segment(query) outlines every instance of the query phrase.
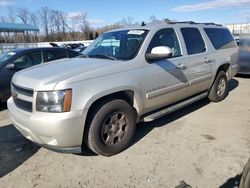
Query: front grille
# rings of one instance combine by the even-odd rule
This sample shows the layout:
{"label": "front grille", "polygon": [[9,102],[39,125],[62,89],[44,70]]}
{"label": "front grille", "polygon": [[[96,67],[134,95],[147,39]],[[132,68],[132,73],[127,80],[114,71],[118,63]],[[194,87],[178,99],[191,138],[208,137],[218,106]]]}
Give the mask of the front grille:
{"label": "front grille", "polygon": [[33,90],[24,88],[22,87],[20,87],[12,83],[12,89],[18,93],[28,96],[33,97],[33,92],[34,94]]}
{"label": "front grille", "polygon": [[34,92],[33,90],[21,87],[16,85],[12,83],[11,86],[11,91],[13,100],[16,106],[21,109],[30,112],[32,112],[32,99]]}
{"label": "front grille", "polygon": [[17,107],[26,111],[32,112],[32,102],[25,101],[21,99],[17,98],[13,98],[14,102]]}

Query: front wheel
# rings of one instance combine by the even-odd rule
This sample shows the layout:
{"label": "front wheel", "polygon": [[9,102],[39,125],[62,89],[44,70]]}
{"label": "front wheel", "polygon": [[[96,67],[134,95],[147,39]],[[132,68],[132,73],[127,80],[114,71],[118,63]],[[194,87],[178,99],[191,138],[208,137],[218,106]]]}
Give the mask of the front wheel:
{"label": "front wheel", "polygon": [[210,101],[215,102],[219,102],[225,99],[229,92],[228,89],[228,82],[226,73],[224,71],[220,71],[217,75],[215,80],[213,84],[211,89],[210,90],[208,97]]}
{"label": "front wheel", "polygon": [[114,100],[104,101],[97,105],[92,109],[90,117],[89,117],[85,134],[85,142],[90,149],[97,154],[108,156],[114,155],[126,149],[131,142],[135,131],[136,123],[136,114],[134,108],[125,101],[118,99],[112,99]]}

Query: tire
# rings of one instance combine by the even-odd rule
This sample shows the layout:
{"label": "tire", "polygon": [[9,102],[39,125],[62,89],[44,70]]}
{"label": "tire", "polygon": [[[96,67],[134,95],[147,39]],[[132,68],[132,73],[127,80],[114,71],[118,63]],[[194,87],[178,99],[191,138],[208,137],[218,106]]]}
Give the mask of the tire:
{"label": "tire", "polygon": [[90,112],[90,116],[88,117],[86,130],[85,131],[84,140],[86,144],[94,153],[105,156],[110,156],[119,153],[127,148],[131,142],[133,138],[136,126],[136,113],[133,107],[123,100],[117,99],[107,100],[102,102],[95,106]]}
{"label": "tire", "polygon": [[219,102],[225,99],[227,96],[229,92],[228,87],[228,82],[226,73],[224,71],[220,71],[217,75],[215,80],[209,92],[209,93],[208,97],[210,101],[215,102]]}
{"label": "tire", "polygon": [[242,175],[239,188],[249,188],[250,186],[250,158],[244,169]]}

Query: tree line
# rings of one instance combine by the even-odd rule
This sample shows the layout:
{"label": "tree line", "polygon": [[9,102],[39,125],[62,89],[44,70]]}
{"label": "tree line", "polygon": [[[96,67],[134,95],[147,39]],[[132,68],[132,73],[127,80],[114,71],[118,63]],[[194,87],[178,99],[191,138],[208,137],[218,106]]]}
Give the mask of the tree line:
{"label": "tree line", "polygon": [[[109,24],[102,27],[93,28],[88,20],[87,12],[82,11],[75,15],[70,16],[66,13],[60,10],[54,9],[47,7],[42,7],[36,11],[31,11],[30,9],[22,7],[8,7],[6,16],[0,16],[0,22],[19,23],[30,24],[40,29],[40,41],[65,41],[92,40],[99,36],[102,33],[106,31],[126,26],[136,25],[140,24],[132,17],[123,18],[122,20],[117,22],[113,24]],[[169,22],[169,19],[158,20],[155,16],[151,16],[148,20],[148,23]]]}

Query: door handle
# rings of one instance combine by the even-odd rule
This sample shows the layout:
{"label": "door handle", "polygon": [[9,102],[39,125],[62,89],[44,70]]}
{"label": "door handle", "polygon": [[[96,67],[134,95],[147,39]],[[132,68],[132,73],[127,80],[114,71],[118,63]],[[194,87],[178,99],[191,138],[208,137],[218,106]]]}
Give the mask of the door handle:
{"label": "door handle", "polygon": [[205,63],[212,63],[212,60],[208,58],[206,58],[202,61]]}
{"label": "door handle", "polygon": [[178,69],[184,70],[188,67],[187,66],[181,63],[182,64],[179,64],[175,67]]}

